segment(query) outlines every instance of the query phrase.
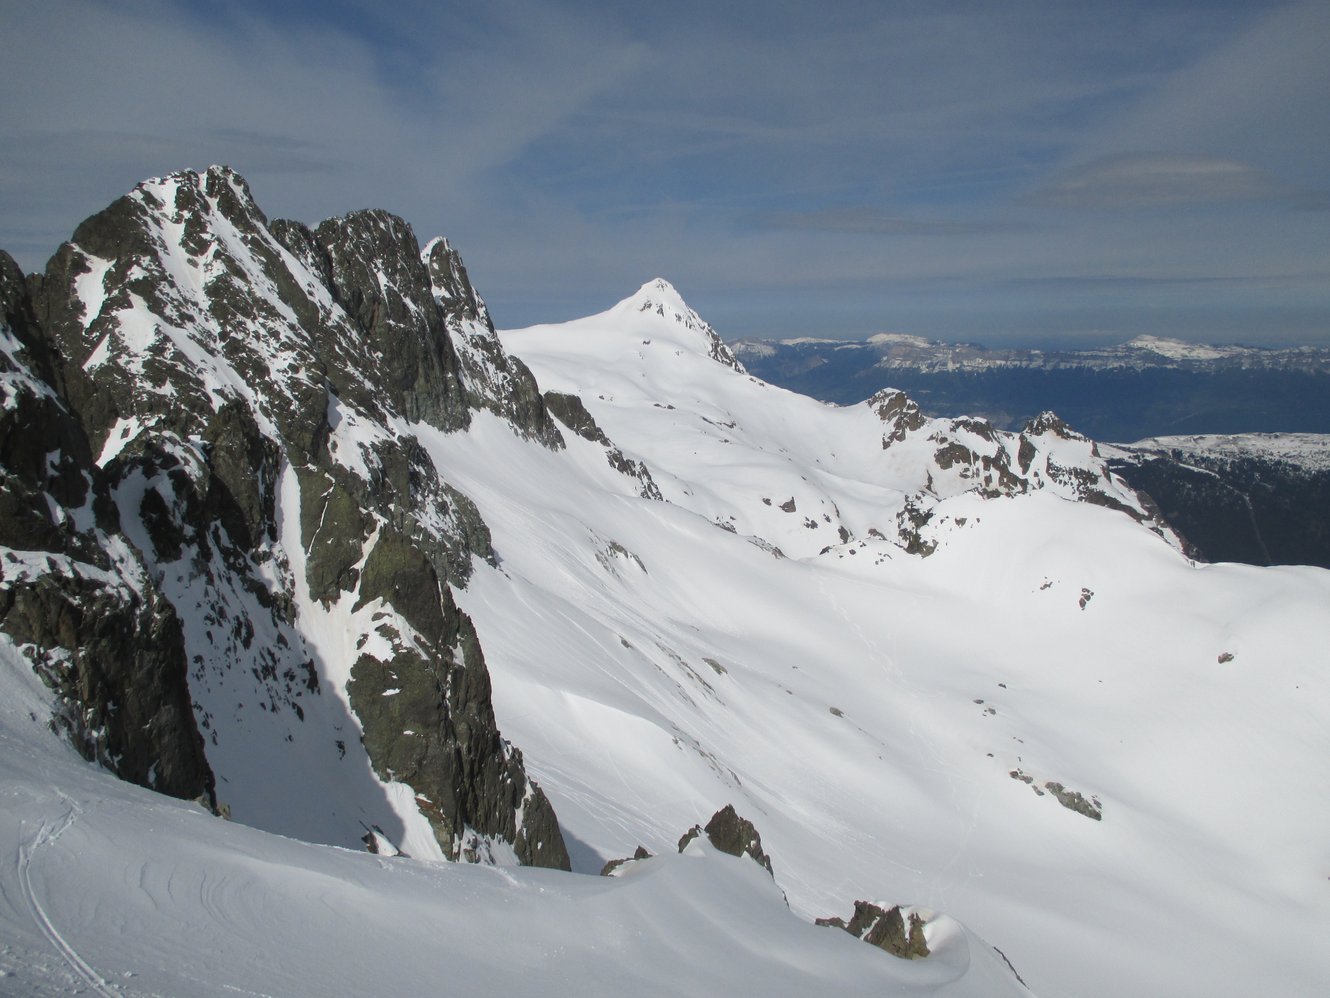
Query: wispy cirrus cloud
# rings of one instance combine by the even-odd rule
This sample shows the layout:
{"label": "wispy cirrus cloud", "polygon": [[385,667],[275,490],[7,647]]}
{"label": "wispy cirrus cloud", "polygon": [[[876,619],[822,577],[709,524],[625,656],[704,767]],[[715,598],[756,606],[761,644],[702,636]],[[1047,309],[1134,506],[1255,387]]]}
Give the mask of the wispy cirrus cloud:
{"label": "wispy cirrus cloud", "polygon": [[[656,273],[670,277],[727,334],[862,333],[908,323],[925,334],[981,336],[999,319],[1006,335],[1095,298],[1095,328],[1205,336],[1222,290],[1224,314],[1260,319],[1268,335],[1330,336],[1330,254],[1326,96],[1330,91],[1330,9],[1323,0],[1199,0],[1091,5],[1042,0],[1006,5],[946,0],[923,6],[844,0],[818,7],[748,0],[624,6],[603,0],[491,0],[484,4],[356,0],[219,0],[205,5],[153,0],[9,0],[0,7],[0,30],[11,43],[0,67],[0,244],[35,269],[80,220],[149,175],[225,161],[245,174],[266,212],[314,221],[360,207],[379,206],[406,216],[422,237],[445,233],[459,246],[499,322],[516,325],[596,312]],[[1259,283],[1267,274],[1312,274],[1291,288]]]}
{"label": "wispy cirrus cloud", "polygon": [[1289,200],[1299,194],[1263,170],[1235,160],[1207,156],[1158,153],[1127,153],[1104,157],[1069,168],[1057,174],[1031,196],[1032,202],[1070,207],[1151,209],[1170,206],[1212,203]]}
{"label": "wispy cirrus cloud", "polygon": [[989,233],[1018,231],[1029,227],[1028,223],[1012,219],[957,219],[902,216],[871,207],[848,206],[803,211],[755,213],[740,219],[756,228],[810,232],[853,233],[875,236],[951,236],[968,237]]}

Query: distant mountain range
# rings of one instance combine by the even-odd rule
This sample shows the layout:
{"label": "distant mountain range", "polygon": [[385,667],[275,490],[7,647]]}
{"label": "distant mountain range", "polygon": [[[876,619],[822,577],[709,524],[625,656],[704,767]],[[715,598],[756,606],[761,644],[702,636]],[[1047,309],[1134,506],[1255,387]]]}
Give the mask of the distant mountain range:
{"label": "distant mountain range", "polygon": [[907,335],[882,333],[865,340],[848,341],[805,338],[778,340],[742,339],[731,345],[749,371],[769,382],[830,402],[851,405],[886,387],[902,389],[932,416],[982,415],[1001,428],[1016,429],[1043,410],[1053,409],[1072,426],[1095,439],[1129,441],[1164,435],[1269,432],[1330,432],[1330,349],[1310,346],[1279,348],[1195,344],[1144,335],[1124,344],[1081,350],[989,349],[975,344],[950,344]]}

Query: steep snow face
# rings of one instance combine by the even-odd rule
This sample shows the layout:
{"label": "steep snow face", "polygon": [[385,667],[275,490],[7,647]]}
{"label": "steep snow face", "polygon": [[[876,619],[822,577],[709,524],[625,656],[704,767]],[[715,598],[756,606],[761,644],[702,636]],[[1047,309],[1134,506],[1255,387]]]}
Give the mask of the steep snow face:
{"label": "steep snow face", "polygon": [[[986,421],[926,419],[904,394],[885,389],[859,407],[833,407],[772,387],[700,350],[691,311],[668,284],[657,280],[605,312],[582,321],[503,332],[505,345],[529,363],[544,388],[580,394],[595,419],[626,454],[648,465],[666,499],[770,549],[795,557],[814,555],[864,537],[882,537],[924,549],[934,545],[932,511],[939,501],[973,490],[994,495],[1048,489],[1067,498],[1087,498],[1148,521],[1151,516],[1134,492],[1110,474],[1093,444],[1050,416],[1035,421],[1020,435],[994,430]],[[1152,520],[1153,527],[1176,544],[1173,533]]]}
{"label": "steep snow face", "polygon": [[[1318,940],[1330,918],[1324,839],[1330,804],[1303,789],[1330,781],[1330,573],[1194,565],[1130,511],[1086,500],[1092,487],[1130,507],[1088,442],[1043,418],[1019,436],[995,434],[980,422],[925,421],[899,398],[839,410],[769,387],[687,348],[670,316],[624,308],[633,325],[617,326],[612,311],[581,322],[500,333],[547,389],[576,392],[612,442],[649,467],[667,502],[650,502],[605,464],[601,445],[571,436],[558,454],[519,440],[495,418],[480,416],[466,435],[421,432],[422,445],[477,503],[491,528],[497,568],[480,568],[460,601],[475,621],[494,675],[496,710],[557,807],[577,869],[589,870],[642,844],[659,852],[684,828],[728,801],[756,822],[793,909],[806,917],[844,913],[858,896],[945,910],[1001,947],[1037,994],[1215,994],[1313,991],[1329,970]],[[937,452],[954,442],[976,456],[942,467]],[[902,517],[918,542],[910,555]]]}

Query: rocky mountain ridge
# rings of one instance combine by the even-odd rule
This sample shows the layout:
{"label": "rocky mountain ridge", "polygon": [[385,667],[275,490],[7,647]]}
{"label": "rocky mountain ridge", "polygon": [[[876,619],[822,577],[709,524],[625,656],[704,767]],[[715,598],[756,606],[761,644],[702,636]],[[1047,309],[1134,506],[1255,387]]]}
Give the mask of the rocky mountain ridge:
{"label": "rocky mountain ridge", "polygon": [[1155,438],[1102,448],[1111,468],[1138,489],[1148,491],[1169,521],[1189,539],[1198,555],[1210,561],[1234,561],[1257,565],[1313,565],[1330,569],[1330,436],[1318,434],[1243,434]]}
{"label": "rocky mountain ridge", "polygon": [[[495,725],[484,659],[470,622],[451,599],[452,586],[465,585],[473,557],[492,558],[486,528],[471,502],[448,485],[408,427],[416,422],[451,431],[466,427],[475,408],[500,412],[516,432],[553,448],[563,444],[528,371],[503,353],[455,252],[439,241],[422,253],[405,222],[379,211],[358,212],[311,228],[281,219],[270,225],[238,175],[216,167],[146,182],[80,226],[41,274],[22,282],[7,261],[5,315],[11,345],[4,440],[27,450],[6,456],[6,497],[28,519],[7,521],[10,548],[24,551],[43,533],[72,560],[5,576],[5,628],[47,666],[81,724],[79,734],[124,777],[182,795],[213,794],[239,820],[317,841],[352,844],[374,829],[397,849],[453,857],[495,857],[566,868],[567,858],[552,809]],[[85,553],[126,612],[157,615],[128,627],[84,596],[41,613],[21,611],[43,591],[89,584],[76,552]],[[126,744],[109,721],[146,697],[147,729],[172,731],[180,745]],[[64,613],[119,635],[114,655],[58,621]],[[151,660],[108,686],[96,672],[123,655]]]}

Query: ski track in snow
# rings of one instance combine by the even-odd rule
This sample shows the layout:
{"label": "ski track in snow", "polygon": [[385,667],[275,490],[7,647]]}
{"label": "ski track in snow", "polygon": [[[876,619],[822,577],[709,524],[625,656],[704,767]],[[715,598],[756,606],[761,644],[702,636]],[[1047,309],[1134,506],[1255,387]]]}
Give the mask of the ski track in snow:
{"label": "ski track in snow", "polygon": [[114,998],[115,992],[108,984],[80,954],[73,944],[59,931],[42,904],[32,879],[31,869],[34,856],[56,842],[74,823],[81,809],[74,801],[62,794],[66,807],[65,814],[56,826],[43,819],[37,832],[30,841],[20,845],[17,860],[17,870],[21,891],[35,925],[68,966],[94,993],[110,998]]}

